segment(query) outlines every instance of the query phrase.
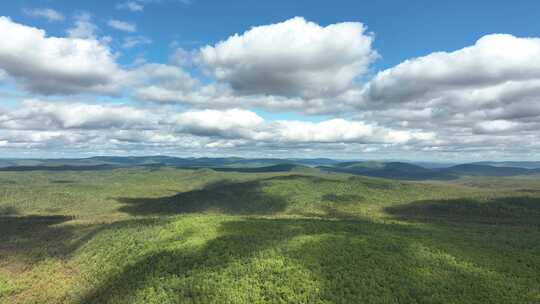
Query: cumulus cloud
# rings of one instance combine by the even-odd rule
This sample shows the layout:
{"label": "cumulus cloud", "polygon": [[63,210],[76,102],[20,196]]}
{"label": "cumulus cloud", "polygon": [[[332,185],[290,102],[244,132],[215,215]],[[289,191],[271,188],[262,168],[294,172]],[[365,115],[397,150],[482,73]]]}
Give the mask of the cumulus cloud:
{"label": "cumulus cloud", "polygon": [[110,19],[107,24],[114,29],[126,32],[135,32],[136,30],[136,26],[135,24],[124,21],[114,19]]}
{"label": "cumulus cloud", "polygon": [[362,122],[353,122],[342,119],[334,119],[317,123],[300,121],[277,121],[275,129],[282,140],[287,141],[310,142],[348,142],[370,137],[374,135],[375,128]]}
{"label": "cumulus cloud", "polygon": [[435,139],[435,134],[431,132],[420,132],[413,130],[395,130],[359,121],[352,121],[341,119],[332,119],[316,123],[300,121],[278,121],[272,130],[272,134],[278,134],[279,141],[288,142],[327,143],[347,143],[351,142],[362,143],[372,143],[403,144],[412,141],[431,141]]}
{"label": "cumulus cloud", "polygon": [[186,51],[185,49],[181,48],[176,48],[172,55],[169,57],[169,61],[173,64],[179,65],[182,66],[192,64],[194,55],[193,52]]}
{"label": "cumulus cloud", "polygon": [[200,50],[198,61],[220,81],[230,84],[235,91],[241,94],[257,94],[308,97],[334,95],[341,93],[351,86],[355,79],[367,71],[370,63],[377,57],[377,53],[371,48],[373,37],[367,33],[364,24],[352,22],[333,24],[325,27],[298,17],[279,23],[255,27],[240,35],[236,34],[212,46],[206,46]]}
{"label": "cumulus cloud", "polygon": [[34,17],[39,17],[47,19],[50,22],[62,21],[66,18],[61,13],[53,9],[49,8],[34,8],[32,9],[24,9],[23,11],[26,15]]}
{"label": "cumulus cloud", "polygon": [[[438,134],[406,128],[394,129],[364,122],[347,120],[330,120],[319,122],[293,121],[267,121],[254,113],[244,110],[217,110],[188,111],[175,114],[171,109],[138,109],[123,105],[120,111],[111,106],[104,106],[99,110],[93,109],[96,105],[77,104],[78,113],[89,112],[88,116],[70,120],[67,115],[52,114],[51,111],[35,110],[33,115],[23,116],[19,111],[8,111],[0,114],[0,142],[4,153],[37,153],[42,156],[52,152],[73,153],[124,154],[153,154],[218,155],[229,154],[246,156],[295,157],[317,157],[321,156],[350,158],[381,157],[417,158],[438,156],[447,159],[451,157],[461,158],[465,155],[469,158],[492,156],[499,157],[506,155],[532,155],[540,148],[537,134],[523,134],[519,138],[510,134],[493,136],[489,134],[470,134],[466,137],[459,134],[441,139]],[[137,110],[144,111],[144,118],[137,114]],[[115,116],[117,112],[127,112],[122,116]],[[43,108],[51,108],[51,104],[43,104]],[[31,124],[33,118],[40,123]],[[17,119],[21,125],[14,124]],[[43,122],[56,121],[48,124]]]}
{"label": "cumulus cloud", "polygon": [[490,87],[497,90],[496,86],[511,82],[522,82],[540,78],[540,38],[518,38],[510,35],[498,34],[484,36],[478,40],[475,45],[453,52],[438,52],[425,56],[405,61],[397,66],[378,73],[368,86],[368,93],[370,98],[375,101],[394,102],[404,102],[417,100],[418,98],[433,99],[442,94],[463,91],[483,96],[473,96],[482,99],[486,97],[492,99],[497,96],[485,96],[490,93],[482,90]]}
{"label": "cumulus cloud", "polygon": [[293,111],[311,114],[331,114],[342,113],[352,109],[361,95],[361,87],[356,78],[365,74],[377,54],[371,47],[373,38],[361,23],[338,23],[324,27],[297,17],[281,23],[255,27],[240,35],[235,35],[213,46],[206,46],[197,51],[176,50],[170,58],[170,63],[183,67],[194,64],[210,73],[211,78],[209,83],[192,87],[188,90],[175,88],[158,82],[136,87],[133,95],[141,100],[163,103],[180,103],[199,108],[255,107],[275,111]]}
{"label": "cumulus cloud", "polygon": [[59,102],[55,103],[36,100],[27,100],[22,103],[21,108],[11,111],[0,112],[0,128],[22,130],[44,130],[48,131],[66,129],[96,129],[119,128],[132,128],[136,129],[145,128],[150,128],[153,124],[157,123],[157,117],[145,111],[128,106],[116,105],[107,105]]}
{"label": "cumulus cloud", "polygon": [[183,73],[192,80],[185,80],[185,84],[196,84],[186,90],[186,88],[181,86],[172,86],[159,82],[152,82],[146,85],[137,86],[134,91],[134,95],[137,99],[162,104],[169,104],[178,103],[197,108],[208,108],[221,109],[235,107],[248,107],[265,109],[276,112],[281,111],[293,111],[311,115],[322,114],[333,114],[342,113],[353,108],[346,99],[341,96],[333,98],[320,98],[306,99],[299,97],[292,98],[281,96],[252,95],[248,96],[237,95],[231,88],[225,85],[212,83],[208,85],[200,85],[202,84],[185,72]]}
{"label": "cumulus cloud", "polygon": [[161,145],[171,147],[180,142],[185,143],[181,138],[188,138],[191,145],[206,149],[241,148],[246,150],[269,149],[293,149],[318,145],[336,149],[343,144],[401,145],[406,144],[424,144],[433,140],[435,135],[411,130],[396,130],[363,122],[340,119],[334,119],[318,122],[294,121],[268,121],[251,111],[239,109],[217,110],[191,110],[179,112],[173,108],[141,108],[125,105],[88,104],[77,102],[52,102],[37,100],[26,100],[16,109],[0,111],[0,127],[4,135],[0,136],[0,140],[10,147],[54,147],[62,143],[87,145],[86,140],[100,146],[123,147],[136,145],[141,149],[147,149]]}
{"label": "cumulus cloud", "polygon": [[67,30],[68,35],[70,38],[91,39],[95,39],[96,37],[97,26],[91,21],[91,15],[87,13],[82,13],[75,16],[75,21],[74,26]]}
{"label": "cumulus cloud", "polygon": [[484,121],[480,122],[475,125],[475,131],[479,133],[499,133],[503,132],[512,131],[518,128],[519,127],[519,123],[511,121],[505,120],[493,120],[489,121]]}
{"label": "cumulus cloud", "polygon": [[[135,87],[135,94],[138,94],[140,98],[145,99],[145,95],[149,95],[148,99],[157,100],[164,102],[175,101],[183,94],[189,94],[196,91],[200,85],[199,81],[187,73],[179,67],[165,64],[159,64],[149,63],[138,66],[130,71],[128,80],[131,85]],[[164,95],[174,95],[172,96],[164,97]]]}
{"label": "cumulus cloud", "polygon": [[[198,50],[177,49],[167,63],[147,63],[144,59],[122,67],[116,61],[117,57],[107,39],[96,35],[98,29],[86,13],[75,18],[74,27],[68,30],[68,37],[50,37],[42,30],[16,23],[5,17],[0,17],[0,38],[11,43],[0,44],[0,76],[25,88],[30,94],[55,95],[90,93],[96,96],[126,94],[138,101],[120,105],[79,102],[84,96],[74,96],[71,102],[50,102],[34,98],[8,109],[0,110],[0,143],[2,149],[95,151],[94,146],[112,154],[129,151],[169,153],[177,151],[220,153],[224,151],[258,156],[263,152],[289,157],[294,150],[304,156],[311,153],[333,157],[361,157],[367,153],[380,157],[389,155],[404,158],[408,155],[480,156],[485,155],[538,155],[540,148],[540,39],[497,34],[483,37],[473,45],[451,52],[438,52],[407,60],[397,66],[381,71],[365,84],[360,81],[377,55],[371,46],[373,38],[361,23],[338,23],[324,27],[297,17],[275,25],[259,26]],[[322,121],[316,122],[307,117],[295,120],[267,120],[248,108],[326,115]],[[126,37],[121,46],[127,48],[151,42],[145,36]],[[197,68],[204,68],[210,78],[199,78]]]}
{"label": "cumulus cloud", "polygon": [[[93,38],[72,38],[48,37],[45,31],[16,23],[5,17],[0,17],[0,40],[10,42],[0,44],[0,68],[31,92],[41,94],[71,94],[83,92],[91,92],[107,94],[114,94],[118,89],[114,77],[120,75],[121,71],[115,62],[114,57],[107,45]],[[78,36],[82,32],[72,32],[73,36]]]}
{"label": "cumulus cloud", "polygon": [[494,34],[482,37],[473,45],[451,52],[438,52],[407,60],[396,66],[380,72],[365,86],[358,101],[357,108],[361,110],[358,115],[359,119],[374,120],[388,126],[400,125],[425,130],[435,130],[440,140],[436,151],[464,152],[493,150],[501,152],[522,150],[535,151],[530,142],[539,142],[540,138],[537,133],[540,117],[540,38],[523,38],[502,34]]}
{"label": "cumulus cloud", "polygon": [[217,136],[227,138],[239,138],[256,137],[256,129],[262,127],[264,120],[255,113],[247,110],[235,109],[221,111],[215,110],[190,111],[176,115],[174,119],[178,131],[186,132],[200,136]]}
{"label": "cumulus cloud", "polygon": [[400,144],[415,140],[434,140],[434,134],[421,132],[401,130],[394,130],[358,121],[351,121],[343,119],[333,119],[317,122],[288,120],[266,121],[252,111],[234,109],[220,111],[214,110],[190,111],[178,115],[176,122],[183,126],[182,130],[187,130],[194,135],[217,136],[227,138],[245,139],[257,142],[264,142],[276,144],[301,143],[374,143]]}

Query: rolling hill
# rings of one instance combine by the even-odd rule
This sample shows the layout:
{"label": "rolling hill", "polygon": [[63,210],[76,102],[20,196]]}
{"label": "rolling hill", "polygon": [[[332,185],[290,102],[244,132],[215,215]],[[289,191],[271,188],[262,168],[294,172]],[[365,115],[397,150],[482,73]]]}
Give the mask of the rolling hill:
{"label": "rolling hill", "polygon": [[114,156],[98,156],[89,158],[71,159],[0,159],[0,168],[15,167],[22,167],[20,166],[33,167],[88,166],[107,165],[117,167],[142,166],[165,166],[188,167],[260,167],[278,165],[286,163],[307,166],[330,165],[338,163],[340,161],[322,158],[310,159],[290,159],[268,158],[244,158],[234,157],[210,158],[206,157],[196,158],[191,157],[187,158],[164,156],[128,156],[124,157]]}
{"label": "rolling hill", "polygon": [[0,171],[73,171],[106,170],[131,167],[147,167],[151,168],[170,167],[189,169],[208,168],[224,172],[239,172],[250,173],[304,171],[314,172],[318,170],[325,172],[343,173],[385,178],[407,180],[446,180],[455,179],[465,176],[511,176],[540,174],[540,168],[536,168],[535,162],[514,162],[516,167],[501,165],[509,163],[495,163],[498,165],[487,165],[490,162],[462,164],[450,166],[436,166],[431,163],[426,167],[416,164],[405,162],[364,161],[350,161],[342,162],[325,158],[313,159],[295,159],[261,158],[251,159],[234,157],[216,158],[184,158],[165,156],[121,157],[99,156],[90,158],[74,159],[8,159],[0,160]]}
{"label": "rolling hill", "polygon": [[323,171],[332,172],[347,173],[352,174],[386,178],[411,180],[434,179],[448,179],[454,177],[445,174],[439,170],[426,168],[416,165],[400,162],[390,162],[386,163],[382,162],[373,162],[353,162],[341,163],[334,166],[319,166],[318,168]]}
{"label": "rolling hill", "polygon": [[472,164],[485,165],[487,165],[497,167],[512,167],[530,169],[540,169],[540,161],[505,161],[499,162],[486,161],[482,162],[476,162]]}
{"label": "rolling hill", "polygon": [[[109,170],[0,172],[0,303],[100,303],[488,303],[536,303],[539,298],[540,262],[540,179],[529,179],[527,184],[496,178],[473,188],[461,182],[415,182],[317,172],[317,168],[283,163],[259,168],[179,169],[173,166],[134,166]],[[430,171],[403,163],[353,164],[335,166],[343,170],[378,170],[382,172],[426,174]],[[464,171],[486,169],[468,166],[455,168]]]}
{"label": "rolling hill", "polygon": [[540,174],[540,169],[529,169],[517,167],[508,167],[473,164],[464,164],[441,168],[426,168],[421,166],[408,163],[398,162],[370,162],[347,162],[341,163],[331,166],[318,166],[322,171],[331,172],[347,173],[352,174],[395,179],[412,180],[428,180],[432,179],[439,180],[443,180],[456,179],[465,176],[508,176],[531,175]]}

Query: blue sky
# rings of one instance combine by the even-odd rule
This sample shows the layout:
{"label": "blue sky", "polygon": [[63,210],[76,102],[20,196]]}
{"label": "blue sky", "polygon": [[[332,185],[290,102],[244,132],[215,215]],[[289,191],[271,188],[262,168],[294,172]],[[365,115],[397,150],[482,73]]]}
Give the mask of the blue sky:
{"label": "blue sky", "polygon": [[[540,105],[535,97],[537,87],[536,50],[540,4],[536,1],[339,1],[243,1],[165,0],[71,1],[38,0],[32,1],[11,1],[0,4],[0,15],[7,17],[4,28],[13,27],[32,38],[31,28],[47,32],[42,38],[36,36],[36,58],[13,59],[18,47],[29,48],[25,43],[0,51],[0,95],[4,118],[0,124],[0,156],[27,155],[41,157],[79,156],[99,154],[140,154],[337,157],[444,160],[465,159],[538,159],[539,147],[534,130],[539,125]],[[76,71],[77,60],[84,60],[99,53],[95,63]],[[72,51],[87,42],[93,44],[94,50]],[[70,47],[55,45],[51,37],[63,38]],[[92,31],[77,34],[71,31],[81,24]],[[28,122],[42,119],[41,127]],[[51,66],[46,66],[42,58],[51,59]],[[135,121],[145,115],[148,121]],[[66,57],[53,57],[67,52]],[[90,71],[102,65],[108,67]],[[525,63],[528,55],[532,64]]]}
{"label": "blue sky", "polygon": [[[540,12],[540,4],[536,1],[518,1],[510,4],[505,1],[392,1],[388,0],[374,1],[328,1],[312,0],[290,1],[281,0],[269,1],[215,1],[193,0],[186,4],[181,1],[163,0],[158,3],[145,4],[142,12],[114,9],[120,1],[39,1],[6,1],[0,5],[2,13],[20,22],[44,28],[54,35],[64,35],[67,23],[52,23],[25,15],[21,8],[50,7],[68,16],[85,11],[94,15],[98,24],[105,24],[111,18],[136,22],[139,33],[155,41],[151,48],[134,49],[128,55],[135,56],[142,53],[150,59],[158,61],[166,60],[170,52],[170,44],[175,41],[185,49],[195,49],[203,45],[215,43],[235,33],[241,33],[253,26],[280,22],[299,15],[323,25],[346,21],[360,21],[376,34],[374,45],[383,58],[376,62],[375,68],[381,69],[393,66],[408,58],[420,56],[436,51],[451,51],[473,43],[485,34],[504,33],[527,37],[536,37],[540,35],[540,27],[536,26]],[[101,30],[114,37],[123,37],[122,33],[112,31],[104,26]]]}

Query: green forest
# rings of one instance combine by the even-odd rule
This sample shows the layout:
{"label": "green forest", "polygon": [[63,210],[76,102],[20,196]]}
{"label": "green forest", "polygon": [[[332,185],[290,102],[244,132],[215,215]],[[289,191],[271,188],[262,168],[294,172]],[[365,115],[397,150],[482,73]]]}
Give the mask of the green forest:
{"label": "green forest", "polygon": [[300,168],[285,172],[222,172],[207,168],[194,169],[133,167],[107,170],[87,170],[0,172],[0,303],[540,303],[540,181],[532,176],[486,177],[475,176],[443,181],[401,181]]}

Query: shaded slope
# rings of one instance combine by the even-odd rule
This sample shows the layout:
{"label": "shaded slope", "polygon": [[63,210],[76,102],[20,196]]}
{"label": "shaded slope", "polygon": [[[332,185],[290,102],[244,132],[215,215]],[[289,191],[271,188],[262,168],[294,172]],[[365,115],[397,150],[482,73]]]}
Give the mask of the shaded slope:
{"label": "shaded slope", "polygon": [[344,173],[386,178],[410,180],[435,179],[450,179],[457,177],[443,170],[422,168],[424,167],[400,162],[378,163],[370,162],[366,163],[362,162],[360,163],[347,163],[332,167],[326,166],[318,168],[324,171]]}
{"label": "shaded slope", "polygon": [[453,166],[445,168],[426,168],[412,164],[400,162],[347,162],[329,166],[318,166],[321,170],[329,172],[335,172],[386,178],[409,180],[427,180],[431,179],[440,180],[446,180],[455,179],[466,176],[510,176],[531,175],[540,174],[540,169],[531,169],[512,167],[498,167],[486,165],[472,164],[465,164]]}

